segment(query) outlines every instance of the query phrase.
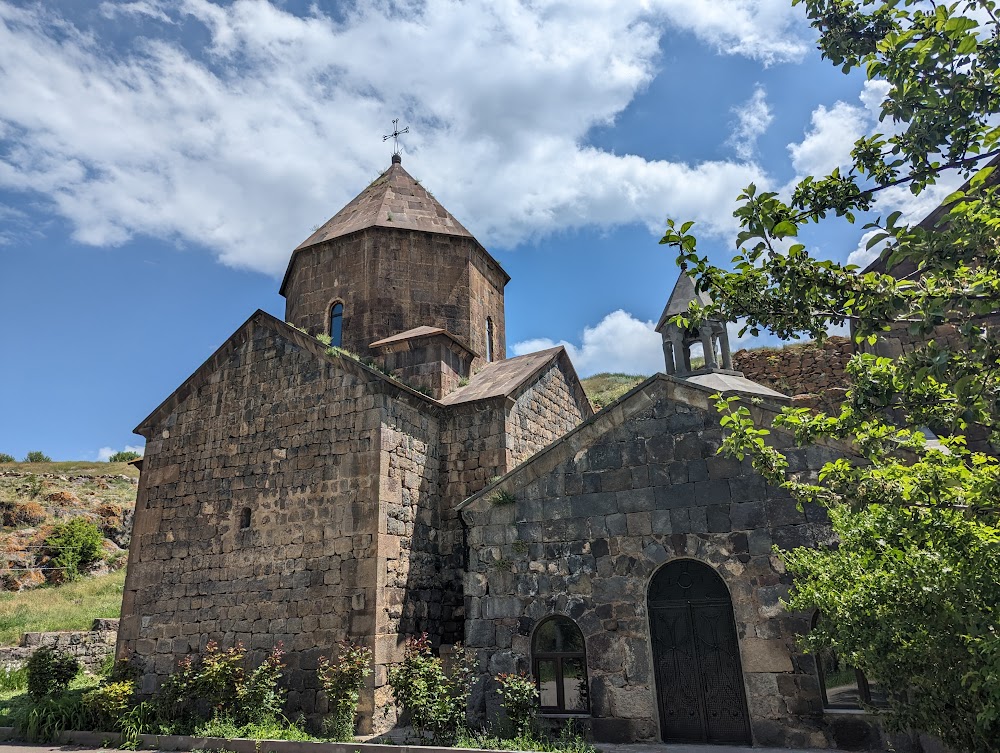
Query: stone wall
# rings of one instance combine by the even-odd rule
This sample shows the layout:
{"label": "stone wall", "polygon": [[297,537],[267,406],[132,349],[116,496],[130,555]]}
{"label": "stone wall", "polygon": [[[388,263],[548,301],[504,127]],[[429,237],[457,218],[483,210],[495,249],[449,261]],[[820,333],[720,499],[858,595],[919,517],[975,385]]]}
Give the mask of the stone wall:
{"label": "stone wall", "polygon": [[[732,596],[753,735],[756,745],[831,746],[813,659],[798,649],[795,637],[809,627],[808,616],[785,613],[779,602],[788,593],[789,579],[771,547],[812,546],[829,541],[830,530],[820,509],[799,509],[782,491],[770,487],[745,463],[714,455],[722,435],[707,393],[661,375],[607,415],[602,412],[500,484],[517,499],[506,506],[491,503],[489,494],[475,498],[462,512],[469,527],[470,562],[465,584],[468,645],[476,650],[487,687],[496,673],[530,669],[531,633],[544,617],[559,614],[574,618],[586,638],[592,718],[588,722],[597,738],[653,742],[659,735],[646,602],[649,579],[662,564],[682,557],[707,563],[723,578]],[[792,470],[816,469],[835,453],[830,449],[791,450]]]}
{"label": "stone wall", "polygon": [[540,378],[521,393],[509,409],[506,422],[506,450],[508,471],[577,426],[580,422],[593,414],[592,407],[577,379],[568,358],[564,354],[559,357],[554,368],[549,368]]}
{"label": "stone wall", "polygon": [[849,338],[835,336],[829,338],[821,345],[814,342],[788,345],[782,348],[763,348],[751,350],[739,350],[733,354],[734,368],[743,372],[747,378],[793,397],[793,404],[828,409],[839,406],[849,385],[849,378],[844,368],[854,352],[854,345]]}
{"label": "stone wall", "polygon": [[73,656],[79,661],[86,671],[95,674],[99,673],[105,661],[114,653],[119,621],[115,619],[102,619],[96,619],[90,631],[35,632],[24,633],[20,645],[15,647],[0,647],[0,665],[7,667],[21,667],[38,648],[45,646]]}
{"label": "stone wall", "polygon": [[[251,649],[256,661],[280,642],[288,652],[292,709],[317,710],[315,669],[317,657],[335,652],[336,642],[350,636],[370,642],[377,595],[376,580],[378,465],[378,429],[384,417],[375,393],[365,382],[363,369],[350,359],[323,358],[320,344],[259,313],[144,426],[147,448],[140,481],[118,647],[119,656],[134,655],[146,666],[141,690],[150,693],[183,655],[203,650],[210,639],[228,647],[238,642]],[[243,510],[250,510],[250,526],[241,528]]]}

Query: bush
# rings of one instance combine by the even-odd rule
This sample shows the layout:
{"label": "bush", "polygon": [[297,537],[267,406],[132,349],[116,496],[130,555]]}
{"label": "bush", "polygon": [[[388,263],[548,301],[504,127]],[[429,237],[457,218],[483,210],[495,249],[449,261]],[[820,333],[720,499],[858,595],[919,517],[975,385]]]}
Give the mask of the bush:
{"label": "bush", "polygon": [[199,725],[212,719],[224,719],[237,726],[268,721],[280,716],[285,692],[278,684],[284,665],[281,660],[283,653],[280,647],[274,649],[261,665],[249,673],[245,672],[246,650],[240,645],[222,651],[215,642],[209,642],[203,655],[199,657],[187,657],[181,661],[176,671],[167,677],[155,702],[158,718],[174,732],[182,734],[191,732]]}
{"label": "bush", "polygon": [[360,693],[365,677],[371,673],[372,652],[369,648],[357,645],[349,641],[342,641],[340,653],[336,664],[331,664],[324,656],[319,659],[318,675],[321,686],[326,693],[330,708],[330,718],[326,726],[327,733],[337,742],[349,742],[353,740],[355,732],[355,720]]}
{"label": "bush", "polygon": [[15,458],[11,455],[6,453],[0,452],[0,463],[12,463],[16,462]]}
{"label": "bush", "polygon": [[136,688],[135,682],[131,680],[104,682],[98,687],[86,692],[82,697],[82,705],[90,720],[89,727],[94,730],[107,731],[113,731],[119,729],[120,722],[133,707]]}
{"label": "bush", "polygon": [[501,705],[513,729],[514,735],[518,737],[524,737],[530,735],[534,730],[535,713],[539,695],[534,678],[530,674],[521,673],[517,674],[500,674],[495,678],[498,684],[501,698]]}
{"label": "bush", "polygon": [[40,451],[29,451],[26,456],[23,462],[32,463],[47,463],[52,462],[52,458]]}
{"label": "bush", "polygon": [[51,567],[62,568],[63,580],[73,580],[79,577],[81,571],[101,558],[103,551],[103,535],[93,522],[83,517],[76,517],[55,526],[52,531],[45,539],[44,544],[51,558]]}
{"label": "bush", "polygon": [[132,451],[120,451],[111,455],[108,460],[109,463],[123,463],[131,461],[142,457],[139,453]]}
{"label": "bush", "polygon": [[433,656],[428,636],[425,632],[420,637],[407,640],[403,662],[389,670],[389,681],[395,700],[409,715],[411,724],[421,738],[429,731],[435,744],[450,745],[465,725],[468,697],[471,689],[472,673],[463,650],[457,645],[459,661],[450,674],[445,671],[443,659]]}
{"label": "bush", "polygon": [[66,691],[70,683],[80,671],[80,663],[73,657],[45,646],[36,650],[27,661],[26,665],[28,694],[37,701],[48,696],[60,696]]}
{"label": "bush", "polygon": [[15,727],[23,738],[30,742],[55,742],[61,732],[65,730],[86,729],[89,725],[88,715],[82,705],[80,691],[73,691],[72,693],[56,697],[50,696],[43,697],[35,703],[19,707],[12,716]]}

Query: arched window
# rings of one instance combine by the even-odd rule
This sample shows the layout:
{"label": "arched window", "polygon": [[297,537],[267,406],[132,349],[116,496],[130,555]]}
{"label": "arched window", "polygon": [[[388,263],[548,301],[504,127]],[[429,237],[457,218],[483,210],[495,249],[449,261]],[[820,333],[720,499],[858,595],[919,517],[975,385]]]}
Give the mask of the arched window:
{"label": "arched window", "polygon": [[[825,649],[816,654],[816,661],[820,686],[822,691],[824,707],[834,709],[858,709],[868,706],[884,707],[888,705],[885,695],[877,684],[869,682],[864,673],[860,670],[847,664],[833,649]],[[820,617],[818,612],[813,618],[813,628],[818,622]]]}
{"label": "arched window", "polygon": [[343,312],[344,307],[342,303],[338,302],[333,304],[330,311],[330,324],[329,333],[331,341],[331,346],[340,347],[342,344],[342,334]]}
{"label": "arched window", "polygon": [[486,358],[487,362],[492,362],[494,354],[494,329],[492,317],[487,317],[486,322]]}
{"label": "arched window", "polygon": [[544,620],[536,629],[532,640],[533,671],[539,691],[540,711],[554,713],[587,713],[589,709],[589,691],[584,639],[579,628],[570,618],[556,616]]}
{"label": "arched window", "polygon": [[251,526],[251,509],[248,507],[246,507],[241,510],[240,521],[240,529],[243,530],[249,529]]}

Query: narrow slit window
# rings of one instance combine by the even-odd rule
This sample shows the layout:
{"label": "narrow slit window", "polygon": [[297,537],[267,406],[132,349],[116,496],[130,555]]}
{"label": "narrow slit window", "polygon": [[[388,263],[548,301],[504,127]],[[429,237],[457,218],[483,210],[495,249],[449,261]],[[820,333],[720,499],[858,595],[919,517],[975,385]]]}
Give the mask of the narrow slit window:
{"label": "narrow slit window", "polygon": [[248,506],[242,509],[240,517],[240,530],[248,530],[251,526],[251,510]]}
{"label": "narrow slit window", "polygon": [[342,343],[343,317],[343,304],[339,302],[331,306],[330,317],[330,324],[329,333],[332,346],[341,347]]}
{"label": "narrow slit window", "polygon": [[493,321],[491,317],[487,317],[486,322],[486,358],[487,362],[492,362],[494,359],[494,332]]}

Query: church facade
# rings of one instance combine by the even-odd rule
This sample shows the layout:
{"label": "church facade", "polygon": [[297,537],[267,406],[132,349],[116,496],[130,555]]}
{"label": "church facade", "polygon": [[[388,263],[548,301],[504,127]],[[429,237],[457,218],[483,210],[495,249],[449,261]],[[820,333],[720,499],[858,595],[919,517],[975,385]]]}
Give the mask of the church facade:
{"label": "church facade", "polygon": [[[815,661],[795,645],[811,617],[786,613],[780,604],[790,582],[771,548],[828,544],[830,531],[820,510],[801,509],[742,463],[716,455],[722,434],[710,395],[722,391],[750,396],[764,421],[786,398],[733,372],[723,326],[680,332],[668,320],[695,292],[682,275],[660,321],[667,367],[596,416],[563,347],[506,359],[503,294],[509,277],[481,244],[393,159],[391,167],[293,252],[281,290],[286,299],[285,322],[259,310],[135,429],[146,439],[122,609],[117,655],[135,657],[143,668],[142,690],[150,694],[180,658],[213,642],[245,645],[259,655],[281,643],[287,652],[290,707],[314,715],[326,711],[315,673],[319,657],[335,655],[337,641],[350,638],[374,649],[375,672],[361,703],[362,729],[380,728],[394,721],[374,713],[391,705],[386,669],[401,658],[406,638],[425,632],[442,648],[461,641],[476,654],[481,674],[470,712],[480,718],[496,712],[492,678],[499,672],[531,671],[539,683],[543,717],[573,717],[598,740],[720,742],[766,745],[877,748],[883,734],[864,714],[834,712]],[[816,470],[836,451],[791,450],[797,471]],[[708,364],[693,371],[689,348],[701,341]]]}

